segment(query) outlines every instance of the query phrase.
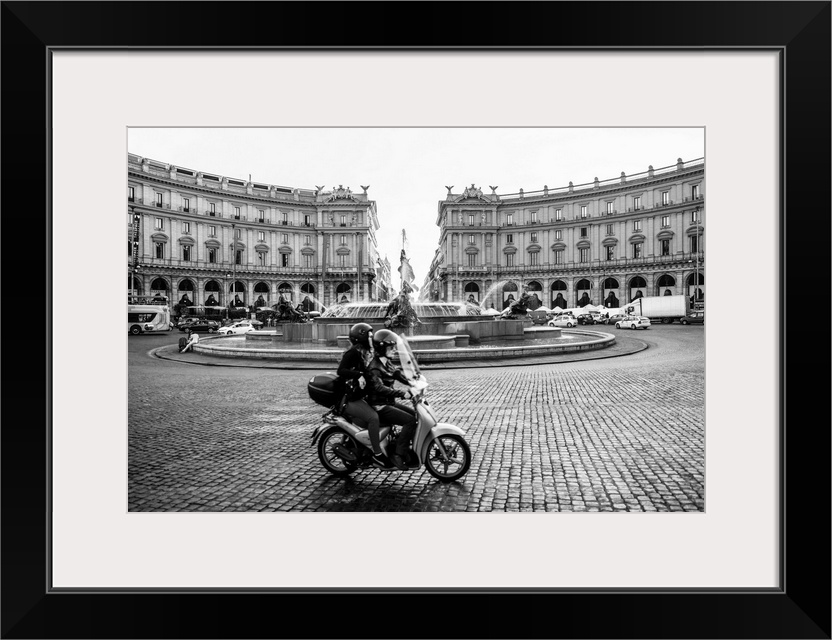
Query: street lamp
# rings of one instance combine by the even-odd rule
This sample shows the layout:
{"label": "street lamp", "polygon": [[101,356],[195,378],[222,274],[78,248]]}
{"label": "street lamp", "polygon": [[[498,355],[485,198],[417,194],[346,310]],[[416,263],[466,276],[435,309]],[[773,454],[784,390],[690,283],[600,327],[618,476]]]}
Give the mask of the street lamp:
{"label": "street lamp", "polygon": [[237,247],[236,236],[235,223],[232,223],[232,257],[231,255],[232,263],[232,289],[236,290],[236,263]]}
{"label": "street lamp", "polygon": [[700,239],[700,213],[701,209],[698,205],[695,209],[696,221],[696,238],[695,269],[694,300],[694,307],[695,309],[699,299],[698,293],[700,281],[699,280],[699,267]]}
{"label": "street lamp", "polygon": [[138,271],[139,231],[141,219],[141,214],[134,212],[133,218],[132,249],[132,265],[131,288],[133,301],[135,300],[136,292],[135,286],[136,272]]}

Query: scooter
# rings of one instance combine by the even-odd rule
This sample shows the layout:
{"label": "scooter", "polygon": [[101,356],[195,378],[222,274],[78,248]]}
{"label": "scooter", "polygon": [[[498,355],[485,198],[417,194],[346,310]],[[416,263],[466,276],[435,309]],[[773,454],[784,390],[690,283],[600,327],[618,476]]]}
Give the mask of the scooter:
{"label": "scooter", "polygon": [[[402,371],[409,380],[413,406],[417,416],[417,424],[410,452],[406,460],[407,470],[416,470],[424,466],[430,474],[442,482],[452,482],[466,474],[471,465],[471,452],[463,430],[452,424],[440,422],[425,397],[428,382],[420,372],[405,337],[400,336],[397,351]],[[379,469],[372,462],[372,448],[368,430],[357,421],[354,422],[344,415],[334,403],[335,374],[328,373],[311,378],[308,386],[310,397],[319,404],[331,407],[322,417],[324,422],[313,431],[312,446],[316,446],[320,461],[328,472],[339,477],[345,477],[359,469]],[[380,430],[380,445],[386,455],[392,454],[399,431],[397,426],[383,425]],[[400,471],[395,466],[380,471]]]}

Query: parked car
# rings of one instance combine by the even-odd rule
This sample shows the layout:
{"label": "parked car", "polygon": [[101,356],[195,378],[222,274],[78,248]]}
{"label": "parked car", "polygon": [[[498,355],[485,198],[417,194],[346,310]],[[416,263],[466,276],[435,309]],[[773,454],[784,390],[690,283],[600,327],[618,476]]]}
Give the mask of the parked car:
{"label": "parked car", "polygon": [[605,323],[609,325],[614,325],[615,323],[628,317],[630,317],[625,314],[613,314],[607,318]]}
{"label": "parked car", "polygon": [[626,328],[632,329],[634,330],[640,328],[646,329],[650,327],[650,319],[644,316],[629,316],[620,320],[615,323],[615,327],[619,329]]}
{"label": "parked car", "polygon": [[578,323],[582,325],[595,325],[595,320],[591,314],[579,314],[577,318]]}
{"label": "parked car", "polygon": [[555,315],[552,319],[548,321],[547,325],[554,327],[565,327],[569,328],[577,326],[578,322],[574,315],[565,313]]}
{"label": "parked car", "polygon": [[704,311],[690,311],[686,316],[680,319],[680,323],[684,325],[691,324],[704,324]]}
{"label": "parked car", "polygon": [[199,320],[199,318],[193,317],[180,317],[178,320],[176,325],[180,331],[186,331],[187,327],[191,324]]}
{"label": "parked car", "polygon": [[219,323],[211,320],[197,319],[185,325],[184,329],[179,329],[185,331],[188,333],[200,333],[204,332],[211,333],[218,331],[219,327]]}
{"label": "parked car", "polygon": [[[227,326],[220,327],[216,332],[222,335],[239,334],[249,333],[249,332],[257,330],[252,321],[239,321]],[[260,325],[259,321],[255,321]]]}
{"label": "parked car", "polygon": [[596,318],[595,319],[596,324],[608,324],[609,322],[608,314],[606,313],[598,313]]}

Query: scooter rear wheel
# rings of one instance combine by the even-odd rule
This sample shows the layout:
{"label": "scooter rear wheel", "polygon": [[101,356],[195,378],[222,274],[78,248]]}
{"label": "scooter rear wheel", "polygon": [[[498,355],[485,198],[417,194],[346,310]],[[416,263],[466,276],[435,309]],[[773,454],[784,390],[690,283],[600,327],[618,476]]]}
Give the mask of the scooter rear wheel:
{"label": "scooter rear wheel", "polygon": [[[445,434],[437,437],[429,443],[425,463],[428,472],[442,482],[452,482],[463,476],[469,469],[471,462],[471,454],[469,445],[461,436],[454,434]],[[443,453],[442,447],[447,454],[447,460]]]}
{"label": "scooter rear wheel", "polygon": [[343,459],[335,453],[334,448],[340,444],[349,448],[353,448],[354,444],[349,436],[341,428],[332,428],[321,435],[318,444],[318,452],[319,458],[323,466],[332,474],[339,477],[343,477],[347,476],[357,468],[357,464]]}

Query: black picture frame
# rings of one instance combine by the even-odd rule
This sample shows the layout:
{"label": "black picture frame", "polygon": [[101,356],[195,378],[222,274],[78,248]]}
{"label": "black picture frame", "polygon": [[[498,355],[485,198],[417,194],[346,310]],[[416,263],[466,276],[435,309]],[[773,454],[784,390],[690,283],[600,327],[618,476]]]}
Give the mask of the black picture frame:
{"label": "black picture frame", "polygon": [[[779,302],[760,312],[780,314],[781,410],[781,584],[774,590],[578,590],[558,592],[267,593],[208,590],[201,592],[54,592],[49,589],[48,514],[51,330],[50,306],[18,307],[8,299],[3,329],[2,486],[2,638],[509,637],[639,638],[830,638],[830,463],[828,327],[830,206],[830,2],[751,2],[321,3],[209,3],[210,12],[191,2],[2,2],[2,140],[3,256],[5,291],[47,282],[46,261],[32,255],[34,239],[46,238],[47,254],[59,238],[50,238],[49,145],[50,52],[61,48],[102,49],[133,47],[202,49],[229,48],[496,49],[563,48],[661,51],[665,49],[779,51],[784,84],[781,96],[782,202],[780,235],[784,239]],[[825,298],[811,306],[814,327],[804,305],[806,296]],[[255,20],[276,25],[274,29],[252,28]],[[754,317],[737,317],[737,331]],[[24,319],[20,333],[9,321]],[[223,8],[221,24],[214,15]]]}

